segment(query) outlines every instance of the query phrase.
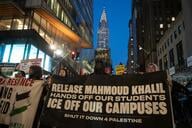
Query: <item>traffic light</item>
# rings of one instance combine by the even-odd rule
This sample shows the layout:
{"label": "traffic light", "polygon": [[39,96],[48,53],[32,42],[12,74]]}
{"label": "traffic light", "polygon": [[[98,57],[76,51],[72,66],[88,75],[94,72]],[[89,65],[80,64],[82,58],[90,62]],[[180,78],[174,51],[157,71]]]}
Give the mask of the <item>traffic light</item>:
{"label": "traffic light", "polygon": [[78,51],[71,51],[71,58],[74,60],[79,60],[79,58],[80,52]]}
{"label": "traffic light", "polygon": [[74,61],[76,57],[76,52],[74,51],[72,51],[71,53],[71,57]]}

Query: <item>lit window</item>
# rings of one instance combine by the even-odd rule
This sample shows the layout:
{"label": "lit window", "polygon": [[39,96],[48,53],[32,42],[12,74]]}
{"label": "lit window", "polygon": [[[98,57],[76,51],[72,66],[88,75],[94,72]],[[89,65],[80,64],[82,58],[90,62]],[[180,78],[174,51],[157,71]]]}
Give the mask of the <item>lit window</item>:
{"label": "lit window", "polygon": [[54,3],[53,11],[54,11],[56,15],[57,12],[57,8],[58,2],[55,0]]}
{"label": "lit window", "polygon": [[11,27],[11,21],[13,20],[1,20],[0,23],[0,30],[9,30]]}
{"label": "lit window", "polygon": [[131,51],[131,55],[133,55],[133,51]]}
{"label": "lit window", "polygon": [[28,27],[29,19],[27,19],[29,18],[25,19],[25,22],[23,27],[24,29],[28,29]]}
{"label": "lit window", "polygon": [[2,62],[3,56],[5,45],[3,44],[1,45],[0,43],[0,62]]}
{"label": "lit window", "polygon": [[47,55],[46,54],[45,63],[44,69],[47,71],[51,71],[51,57]]}
{"label": "lit window", "polygon": [[64,11],[62,11],[61,14],[61,20],[64,21]]}
{"label": "lit window", "polygon": [[43,38],[44,38],[45,33],[44,32],[41,28],[39,31],[40,36]]}
{"label": "lit window", "polygon": [[51,0],[50,4],[51,2],[51,9],[53,9],[55,1],[56,0]]}
{"label": "lit window", "polygon": [[27,44],[25,50],[25,52],[24,59],[28,59],[28,55],[29,47],[31,45]]}
{"label": "lit window", "polygon": [[22,60],[23,60],[24,51],[25,47],[25,44],[14,44],[13,46],[11,55],[10,60],[11,63],[20,63],[21,61]]}
{"label": "lit window", "polygon": [[42,18],[41,19],[41,27],[45,29],[46,29],[46,20]]}
{"label": "lit window", "polygon": [[39,23],[40,23],[40,21],[41,17],[36,13],[34,13],[34,20]]}
{"label": "lit window", "polygon": [[174,21],[175,21],[175,17],[172,17],[171,20]]}
{"label": "lit window", "polygon": [[68,21],[67,24],[70,28],[71,27],[71,23],[69,19]]}
{"label": "lit window", "polygon": [[167,25],[169,29],[171,26],[170,24]]}
{"label": "lit window", "polygon": [[44,67],[44,63],[45,53],[40,50],[39,51],[38,58],[41,58],[42,59],[41,63],[41,67]]}
{"label": "lit window", "polygon": [[33,21],[32,27],[35,31],[36,30],[37,33],[39,29],[39,26],[34,22]]}
{"label": "lit window", "polygon": [[45,39],[49,45],[50,44],[53,42],[53,41],[49,35],[45,35]]}
{"label": "lit window", "polygon": [[10,52],[11,46],[12,45],[6,45],[4,54],[3,58],[3,62],[8,62]]}
{"label": "lit window", "polygon": [[160,24],[160,28],[163,28],[163,24]]}
{"label": "lit window", "polygon": [[12,25],[12,29],[15,30],[19,30],[23,29],[23,23],[24,19],[14,19]]}
{"label": "lit window", "polygon": [[131,41],[133,41],[133,38],[131,36]]}
{"label": "lit window", "polygon": [[29,55],[29,59],[35,59],[37,55],[37,48],[35,46],[31,45],[30,54]]}

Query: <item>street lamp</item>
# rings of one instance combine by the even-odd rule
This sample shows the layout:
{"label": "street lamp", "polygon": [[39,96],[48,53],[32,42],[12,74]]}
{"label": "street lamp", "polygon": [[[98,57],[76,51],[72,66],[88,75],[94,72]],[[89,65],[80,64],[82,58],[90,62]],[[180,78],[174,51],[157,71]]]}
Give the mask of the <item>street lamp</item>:
{"label": "street lamp", "polygon": [[175,21],[175,17],[172,17],[171,20],[174,21]]}
{"label": "street lamp", "polygon": [[62,52],[63,53],[61,49],[58,49],[54,51],[55,54],[59,56],[62,56]]}
{"label": "street lamp", "polygon": [[133,41],[133,37],[131,37],[131,41]]}
{"label": "street lamp", "polygon": [[61,48],[57,48],[60,47],[53,44],[52,45],[51,43],[50,48],[53,52],[53,61],[56,63],[55,66],[52,67],[52,72],[54,72],[56,68],[61,64],[59,63],[63,63],[62,62],[69,54],[69,52],[64,52]]}
{"label": "street lamp", "polygon": [[55,50],[56,49],[56,45],[52,44],[50,46],[51,50]]}
{"label": "street lamp", "polygon": [[143,50],[145,54],[146,53],[148,56],[150,53],[150,52],[146,50],[142,47],[139,45],[138,46],[140,51]]}
{"label": "street lamp", "polygon": [[144,49],[139,45],[138,44],[139,50],[140,50]]}

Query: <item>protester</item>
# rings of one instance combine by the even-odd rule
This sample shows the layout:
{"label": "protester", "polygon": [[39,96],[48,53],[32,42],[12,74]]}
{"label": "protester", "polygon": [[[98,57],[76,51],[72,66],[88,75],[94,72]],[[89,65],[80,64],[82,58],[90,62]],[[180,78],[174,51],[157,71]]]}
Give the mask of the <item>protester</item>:
{"label": "protester", "polygon": [[105,71],[105,67],[103,61],[99,60],[97,60],[95,61],[94,74],[106,74]]}
{"label": "protester", "polygon": [[[192,128],[192,120],[191,122],[192,117],[190,109],[192,105],[191,106],[191,101],[192,101],[189,96],[189,90],[183,85],[173,80],[171,80],[170,83],[172,85],[171,90],[171,95],[173,111],[175,126],[176,124],[176,128]],[[154,72],[159,71],[159,69],[157,65],[153,63],[149,63],[146,68],[146,72]]]}
{"label": "protester", "polygon": [[15,75],[15,78],[25,78],[26,76],[25,72],[20,70],[19,69]]}
{"label": "protester", "polygon": [[[34,121],[33,126],[32,128],[36,128],[38,127],[38,123],[40,119],[40,115],[43,107],[44,102],[44,98],[47,92],[46,87],[46,85],[44,85],[44,88],[41,96],[37,110]],[[32,65],[31,67],[30,65],[29,72],[29,79],[37,80],[41,80],[42,78],[42,68],[40,66]]]}
{"label": "protester", "polygon": [[31,67],[30,65],[29,72],[29,77],[30,79],[39,80],[42,78],[42,68],[40,66],[32,65]]}
{"label": "protester", "polygon": [[61,70],[60,68],[59,75],[59,76],[64,77],[66,77],[67,76],[66,69],[62,68]]}
{"label": "protester", "polygon": [[52,75],[48,75],[46,78],[46,81],[48,85],[51,85],[52,81]]}
{"label": "protester", "polygon": [[149,63],[146,68],[146,72],[154,72],[159,71],[159,67],[155,64],[153,63]]}

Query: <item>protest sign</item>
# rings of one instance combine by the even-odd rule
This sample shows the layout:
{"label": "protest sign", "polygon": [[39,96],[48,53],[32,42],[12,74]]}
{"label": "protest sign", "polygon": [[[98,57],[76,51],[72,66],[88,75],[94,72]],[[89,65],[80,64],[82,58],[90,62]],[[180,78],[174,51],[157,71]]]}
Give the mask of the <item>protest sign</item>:
{"label": "protest sign", "polygon": [[6,125],[10,128],[32,128],[33,121],[35,116],[40,97],[42,92],[43,86],[42,87],[43,81],[41,80],[35,80],[23,78],[19,79],[9,78],[4,78],[0,77],[0,126],[2,125]]}
{"label": "protest sign", "polygon": [[165,72],[157,72],[155,73],[150,73],[144,74],[116,76],[104,75],[92,75],[87,77],[67,78],[64,79],[59,77],[54,76],[53,81],[42,116],[41,121],[41,127],[47,127],[53,126],[59,128],[76,128],[74,127],[83,128],[150,128],[173,128],[172,116],[172,112],[171,108],[170,101],[169,89],[167,81],[167,76]]}
{"label": "protest sign", "polygon": [[115,67],[116,75],[123,75],[125,71],[125,65],[121,64],[120,64]]}
{"label": "protest sign", "polygon": [[1,73],[5,76],[12,76],[14,71],[15,71],[16,65],[18,64],[14,63],[0,63],[0,73]]}
{"label": "protest sign", "polygon": [[18,69],[25,72],[25,73],[29,73],[29,70],[30,66],[34,65],[41,66],[42,59],[40,58],[36,58],[38,59],[33,59],[21,60],[21,63],[17,66],[17,70]]}

